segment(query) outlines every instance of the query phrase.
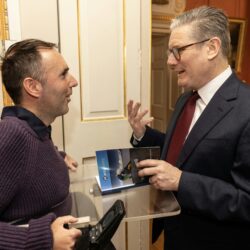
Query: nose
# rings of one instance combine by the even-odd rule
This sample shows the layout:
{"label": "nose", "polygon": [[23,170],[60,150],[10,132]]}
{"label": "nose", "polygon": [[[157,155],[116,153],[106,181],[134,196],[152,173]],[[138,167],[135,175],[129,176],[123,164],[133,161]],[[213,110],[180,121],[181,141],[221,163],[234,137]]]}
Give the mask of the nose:
{"label": "nose", "polygon": [[72,75],[70,75],[70,82],[69,80],[70,84],[70,87],[75,87],[79,84],[78,83],[74,76]]}
{"label": "nose", "polygon": [[170,52],[169,54],[168,52],[167,64],[171,66],[172,65],[176,65],[177,63],[177,61],[173,53],[174,52]]}

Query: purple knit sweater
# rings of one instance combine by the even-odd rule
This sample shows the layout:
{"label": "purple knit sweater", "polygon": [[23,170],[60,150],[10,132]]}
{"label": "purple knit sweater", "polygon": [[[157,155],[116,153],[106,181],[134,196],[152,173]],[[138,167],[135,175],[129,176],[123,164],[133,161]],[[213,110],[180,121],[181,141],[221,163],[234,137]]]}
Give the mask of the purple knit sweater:
{"label": "purple knit sweater", "polygon": [[62,157],[56,149],[48,135],[42,139],[33,131],[26,121],[18,119],[17,117],[6,116],[0,123],[0,221],[11,222],[9,221],[22,220],[27,221],[32,218],[42,217],[31,221],[28,229],[22,228],[22,229],[0,223],[0,249],[40,249],[52,249],[52,237],[50,227],[51,222],[58,216],[62,216],[70,213],[71,207],[71,201],[69,191],[69,179],[68,170]]}

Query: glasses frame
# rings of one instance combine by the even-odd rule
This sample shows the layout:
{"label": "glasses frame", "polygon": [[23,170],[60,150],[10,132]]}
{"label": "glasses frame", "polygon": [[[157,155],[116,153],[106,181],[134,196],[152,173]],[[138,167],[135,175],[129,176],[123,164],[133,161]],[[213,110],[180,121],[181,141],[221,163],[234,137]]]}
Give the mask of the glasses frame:
{"label": "glasses frame", "polygon": [[206,42],[210,40],[211,38],[203,40],[202,41],[196,42],[180,47],[174,47],[170,49],[168,49],[168,56],[172,53],[177,61],[180,61],[181,59],[181,57],[180,52],[184,51],[187,48],[194,45]]}

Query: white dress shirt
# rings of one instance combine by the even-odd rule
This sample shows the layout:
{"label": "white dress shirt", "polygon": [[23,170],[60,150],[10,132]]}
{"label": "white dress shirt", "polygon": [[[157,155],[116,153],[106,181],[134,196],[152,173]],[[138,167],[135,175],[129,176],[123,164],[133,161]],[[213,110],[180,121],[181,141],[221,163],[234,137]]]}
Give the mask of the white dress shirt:
{"label": "white dress shirt", "polygon": [[191,130],[203,111],[206,107],[214,95],[217,91],[222,85],[230,76],[232,74],[232,70],[230,66],[228,66],[227,69],[220,74],[202,87],[198,91],[198,93],[200,97],[196,102],[196,105],[194,114],[189,130],[188,135]]}

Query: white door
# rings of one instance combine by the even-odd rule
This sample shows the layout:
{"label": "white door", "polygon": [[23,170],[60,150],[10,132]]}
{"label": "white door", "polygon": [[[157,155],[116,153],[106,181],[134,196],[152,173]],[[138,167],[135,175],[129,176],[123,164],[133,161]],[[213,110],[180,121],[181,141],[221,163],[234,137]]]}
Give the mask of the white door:
{"label": "white door", "polygon": [[[127,121],[126,103],[131,99],[142,102],[145,107],[150,108],[150,52],[151,46],[150,42],[151,6],[150,0],[81,0],[77,1],[59,0],[60,47],[61,51],[69,65],[71,71],[78,80],[79,84],[73,91],[69,113],[63,117],[65,148],[66,152],[73,156],[80,164],[76,175],[72,175],[71,179],[91,176],[96,175],[95,150],[101,149],[130,147],[129,140],[132,132]],[[148,241],[141,241],[142,237],[148,239],[148,221],[140,223],[132,222],[122,226],[116,234],[114,241],[117,249],[148,249]],[[129,235],[125,235],[129,230]]]}
{"label": "white door", "polygon": [[[145,1],[135,0],[81,0],[77,1],[59,0],[60,49],[70,67],[71,73],[78,79],[79,85],[73,89],[69,112],[64,118],[64,129],[65,151],[84,164],[95,155],[95,151],[99,149],[130,147],[129,140],[132,133],[127,121],[126,104],[130,98],[139,101],[143,99],[141,90],[144,89],[145,97],[149,96],[150,87],[143,88],[143,84],[148,85],[150,82],[149,78],[150,56],[150,0]],[[78,170],[78,175],[88,176],[94,174],[91,169],[85,167]],[[144,64],[148,72],[142,76]],[[143,41],[140,40],[143,35]]]}

